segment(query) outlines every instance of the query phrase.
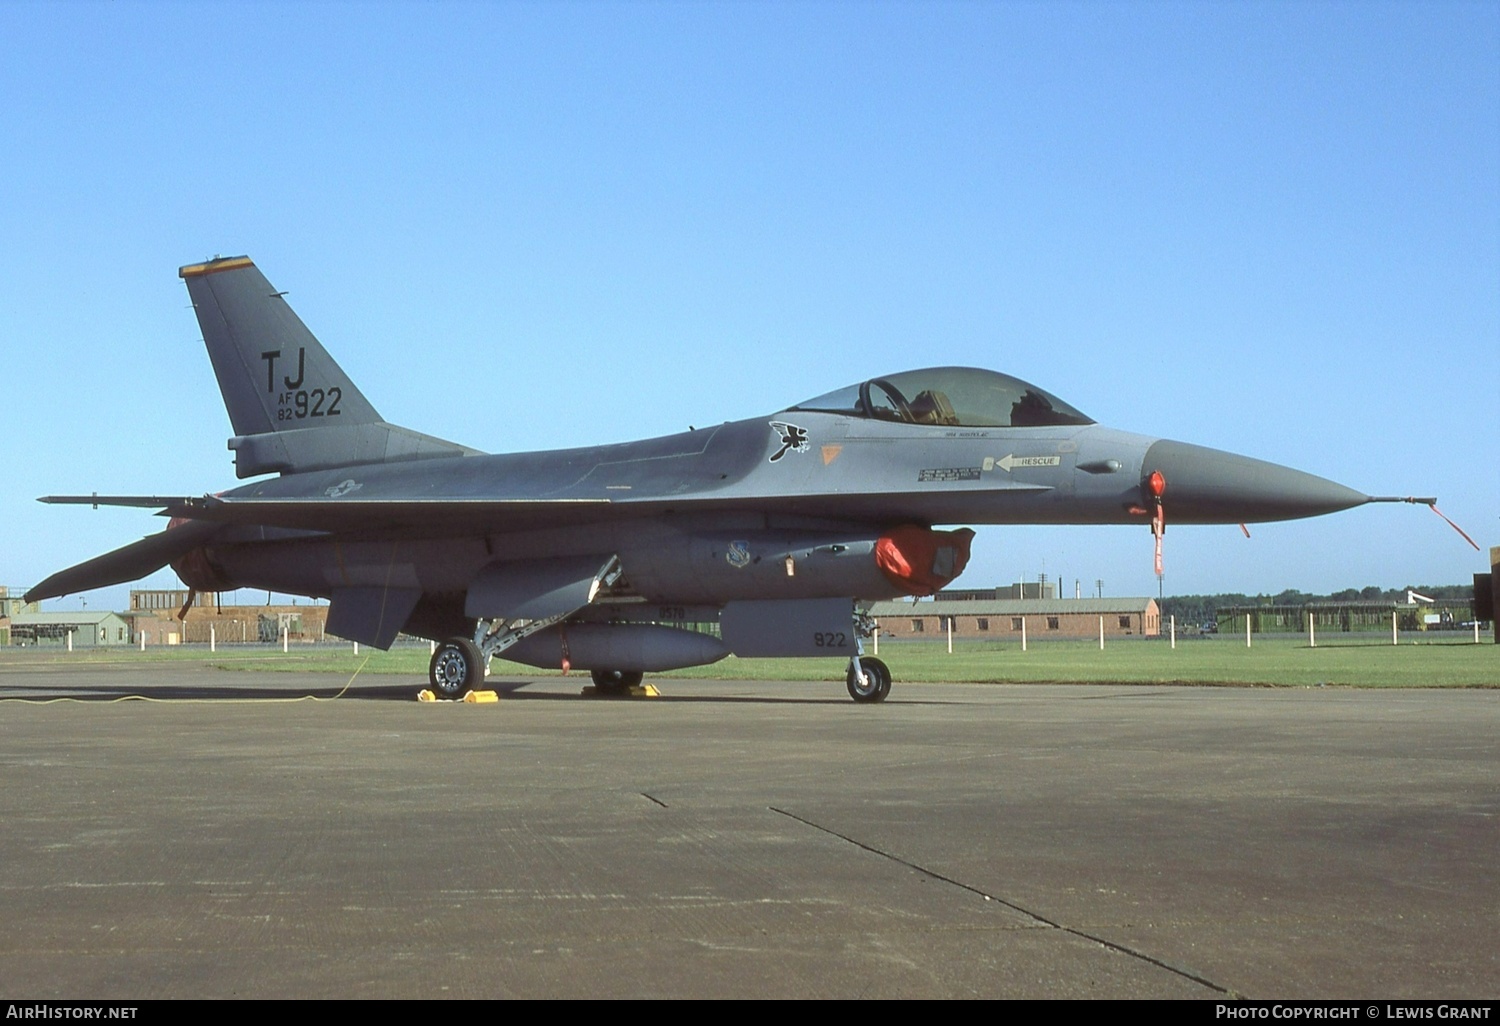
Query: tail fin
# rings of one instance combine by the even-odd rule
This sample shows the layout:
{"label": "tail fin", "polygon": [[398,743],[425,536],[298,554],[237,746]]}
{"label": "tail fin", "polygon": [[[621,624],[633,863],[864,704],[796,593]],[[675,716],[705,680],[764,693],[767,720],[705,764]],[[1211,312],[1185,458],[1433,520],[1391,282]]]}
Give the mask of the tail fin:
{"label": "tail fin", "polygon": [[474,454],[478,451],[389,424],[384,420],[248,257],[240,256],[181,267],[235,434],[228,445],[236,452],[237,475],[242,478],[272,472],[290,473],[372,463]]}

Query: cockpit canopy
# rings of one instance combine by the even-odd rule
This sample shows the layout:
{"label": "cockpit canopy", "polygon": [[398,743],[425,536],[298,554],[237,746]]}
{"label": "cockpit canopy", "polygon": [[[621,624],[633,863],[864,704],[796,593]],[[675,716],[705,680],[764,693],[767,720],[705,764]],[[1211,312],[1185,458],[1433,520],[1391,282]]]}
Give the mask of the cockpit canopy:
{"label": "cockpit canopy", "polygon": [[797,404],[793,410],[837,413],[848,416],[919,425],[963,427],[1029,427],[1091,424],[1095,422],[1058,398],[1017,378],[984,369],[949,367],[910,371],[872,379]]}

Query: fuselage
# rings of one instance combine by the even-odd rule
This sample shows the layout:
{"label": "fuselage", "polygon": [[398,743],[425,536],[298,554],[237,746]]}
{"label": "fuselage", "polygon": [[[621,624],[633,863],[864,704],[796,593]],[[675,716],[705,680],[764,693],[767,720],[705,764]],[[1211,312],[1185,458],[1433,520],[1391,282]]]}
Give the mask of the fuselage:
{"label": "fuselage", "polygon": [[[1167,482],[1161,505],[1173,523],[1251,522],[1313,515],[1358,504],[1367,496],[1313,475],[1227,453],[1087,424],[1022,427],[927,426],[795,409],[768,416],[637,442],[564,450],[375,464],[269,478],[224,493],[224,498],[260,501],[323,499],[315,514],[278,506],[263,525],[230,527],[208,553],[223,582],[324,597],[340,586],[400,584],[435,594],[460,594],[481,566],[496,560],[617,552],[632,592],[653,603],[716,604],[735,598],[795,598],[842,594],[873,601],[906,593],[874,570],[869,553],[883,531],[896,525],[1073,524],[1149,523],[1153,512],[1147,479],[1157,471]],[[767,563],[790,555],[818,572],[785,574]],[[509,503],[492,524],[470,507]],[[729,559],[736,541],[752,550],[748,562]],[[382,503],[401,503],[402,513],[392,514]]]}

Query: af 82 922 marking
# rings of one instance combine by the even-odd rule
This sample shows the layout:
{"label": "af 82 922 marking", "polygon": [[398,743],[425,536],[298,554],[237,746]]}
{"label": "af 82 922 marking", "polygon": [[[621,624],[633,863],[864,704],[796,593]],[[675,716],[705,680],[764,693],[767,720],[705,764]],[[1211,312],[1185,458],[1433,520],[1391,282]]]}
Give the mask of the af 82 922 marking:
{"label": "af 82 922 marking", "polygon": [[[281,390],[277,396],[277,422],[283,422],[340,415],[339,405],[342,399],[342,389],[338,387],[303,389],[306,367],[306,347],[298,347],[295,379],[288,374],[281,377]],[[277,362],[282,356],[281,350],[268,350],[259,354],[266,365],[268,393],[277,394]]]}
{"label": "af 82 922 marking", "polygon": [[338,407],[342,397],[341,389],[336,386],[325,390],[320,388],[281,393],[278,399],[277,422],[340,415]]}

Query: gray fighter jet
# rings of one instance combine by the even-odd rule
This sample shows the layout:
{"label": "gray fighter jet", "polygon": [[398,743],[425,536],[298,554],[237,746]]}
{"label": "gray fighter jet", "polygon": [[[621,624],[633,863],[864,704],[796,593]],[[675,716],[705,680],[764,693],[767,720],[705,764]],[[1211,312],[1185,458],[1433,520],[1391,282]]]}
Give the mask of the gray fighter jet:
{"label": "gray fighter jet", "polygon": [[1160,535],[1165,522],[1230,524],[1309,517],[1379,500],[1323,478],[1239,455],[1105,428],[1051,393],[999,372],[953,367],[892,373],[821,395],[771,415],[644,441],[559,451],[493,455],[387,423],[249,259],[235,256],[181,268],[235,433],[229,442],[243,487],[203,496],[48,496],[42,502],[148,507],[171,518],[167,530],[51,576],[26,594],[35,600],[136,580],[168,564],[198,594],[249,587],[329,599],[328,632],[384,650],[403,632],[437,642],[429,676],[436,693],[453,698],[480,684],[496,654],[531,665],[589,670],[601,690],[627,689],[648,672],[707,664],[727,656],[835,656],[848,660],[847,687],[856,702],[881,702],[890,690],[890,670],[862,652],[871,601],[931,593],[957,578],[968,559],[973,530],[939,524],[1140,524]]}

